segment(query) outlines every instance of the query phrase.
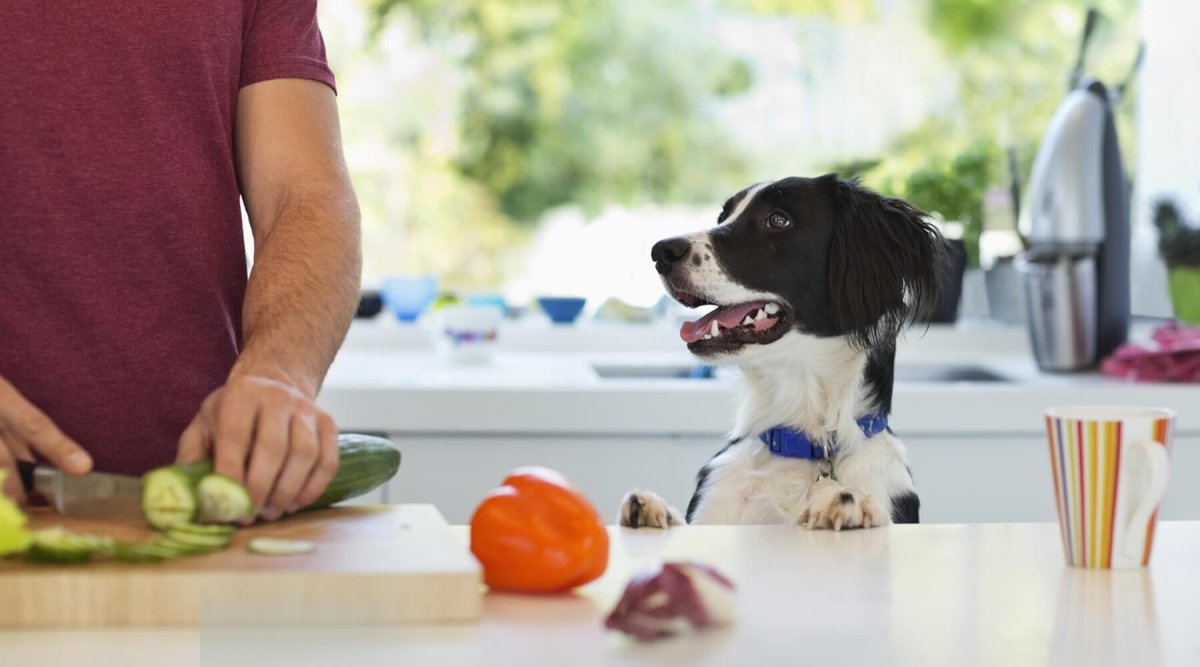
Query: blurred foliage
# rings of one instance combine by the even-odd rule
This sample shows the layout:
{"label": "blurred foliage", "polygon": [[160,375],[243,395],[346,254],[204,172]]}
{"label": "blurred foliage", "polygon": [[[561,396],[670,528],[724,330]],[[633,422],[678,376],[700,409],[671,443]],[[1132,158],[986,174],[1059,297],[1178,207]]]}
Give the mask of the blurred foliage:
{"label": "blurred foliage", "polygon": [[[989,187],[1008,188],[1004,151],[1015,148],[1022,189],[1045,126],[1066,93],[1087,3],[1082,0],[921,0],[906,4],[868,0],[344,0],[367,14],[369,42],[344,49],[334,70],[356,72],[359,93],[340,99],[356,122],[346,125],[355,178],[369,233],[365,256],[369,274],[433,271],[454,287],[494,287],[516,271],[532,226],[548,209],[575,204],[594,214],[607,205],[708,204],[762,175],[758,155],[729,140],[728,124],[743,119],[719,114],[758,85],[759,72],[716,36],[713,26],[734,14],[794,25],[795,43],[778,44],[779,53],[800,52],[798,71],[775,75],[803,87],[821,80],[807,68],[846,67],[862,54],[837,51],[837,33],[878,25],[884,12],[906,15],[913,38],[950,66],[943,90],[890,61],[866,66],[890,68],[896,81],[922,81],[910,93],[934,101],[935,113],[866,155],[838,155],[830,169],[963,223],[973,264],[983,200]],[[1134,48],[1136,0],[1094,0],[1103,15],[1090,51],[1087,70],[1111,84],[1126,74]],[[1116,116],[1126,164],[1132,168],[1132,130],[1129,95]],[[795,146],[794,154],[812,156],[808,146]],[[825,105],[810,114],[842,113]],[[799,163],[807,170],[826,158]],[[876,110],[853,116],[877,119]]]}
{"label": "blurred foliage", "polygon": [[593,213],[608,204],[708,201],[714,188],[740,186],[747,172],[737,147],[721,140],[721,128],[708,111],[714,100],[739,94],[752,86],[752,74],[746,65],[716,49],[698,34],[673,29],[683,13],[704,11],[694,2],[674,0],[641,3],[588,0],[494,2],[490,0],[373,0],[376,19],[381,26],[400,13],[412,15],[427,41],[454,55],[467,75],[460,124],[461,143],[453,161],[463,175],[497,196],[502,211],[518,222],[531,223],[550,208],[571,202]]}
{"label": "blurred foliage", "polygon": [[722,5],[731,9],[748,11],[760,14],[775,15],[822,16],[843,21],[860,21],[874,14],[874,0],[722,0]]}
{"label": "blurred foliage", "polygon": [[966,247],[968,266],[979,266],[978,242],[983,226],[985,193],[993,181],[993,166],[997,160],[994,147],[989,143],[980,143],[949,159],[933,157],[919,168],[907,174],[901,186],[888,188],[903,190],[906,198],[927,212],[937,214],[946,220],[960,222],[963,226],[962,239]]}
{"label": "blurred foliage", "polygon": [[[1069,73],[1075,63],[1087,6],[1100,8],[1102,15],[1089,47],[1083,74],[1097,76],[1111,87],[1125,77],[1136,53],[1135,0],[1100,0],[1089,3],[1078,0],[927,0],[925,22],[957,69],[955,104],[895,139],[885,155],[861,159],[861,174],[864,181],[887,193],[907,198],[926,210],[938,211],[948,220],[961,221],[972,267],[978,264],[977,238],[982,221],[982,202],[989,187],[1010,188],[1005,153],[1010,147],[1016,153],[1018,186],[1024,191],[1041,138],[1054,112],[1068,93]],[[1133,167],[1132,101],[1129,94],[1118,103],[1116,119],[1127,172]]]}
{"label": "blurred foliage", "polygon": [[1170,197],[1161,197],[1154,203],[1153,220],[1159,234],[1158,250],[1163,260],[1170,268],[1185,267],[1200,268],[1200,221],[1191,225],[1185,218],[1178,203]]}
{"label": "blurred foliage", "polygon": [[950,50],[960,51],[985,45],[993,45],[1008,34],[1017,12],[1021,11],[1023,2],[1019,0],[928,0],[926,12],[928,25],[932,34],[941,40]]}

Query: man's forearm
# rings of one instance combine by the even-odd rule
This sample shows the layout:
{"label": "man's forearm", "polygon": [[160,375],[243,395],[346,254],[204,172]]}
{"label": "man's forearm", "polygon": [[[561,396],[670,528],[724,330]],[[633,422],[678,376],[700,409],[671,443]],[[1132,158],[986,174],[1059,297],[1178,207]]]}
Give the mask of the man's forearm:
{"label": "man's forearm", "polygon": [[361,263],[359,212],[354,194],[347,184],[295,190],[262,214],[274,217],[269,224],[255,226],[268,231],[256,240],[255,259],[246,293],[243,314],[244,349],[231,375],[261,375],[287,381],[311,396],[315,396],[342,341],[356,308],[360,285]]}

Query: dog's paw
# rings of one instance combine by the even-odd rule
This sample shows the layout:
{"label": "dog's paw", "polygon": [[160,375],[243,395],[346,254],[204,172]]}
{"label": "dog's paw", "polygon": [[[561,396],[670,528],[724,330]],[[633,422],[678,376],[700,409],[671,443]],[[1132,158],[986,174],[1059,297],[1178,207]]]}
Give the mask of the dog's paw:
{"label": "dog's paw", "polygon": [[666,528],[673,525],[681,525],[686,522],[676,509],[670,506],[660,497],[652,492],[640,491],[632,491],[623,498],[620,510],[619,523],[622,527],[637,528],[645,527],[652,528]]}
{"label": "dog's paw", "polygon": [[866,528],[885,525],[888,517],[883,508],[871,495],[847,488],[836,482],[829,480],[819,480],[810,491],[808,504],[798,519],[798,524],[809,529],[832,529],[838,532],[844,528]]}

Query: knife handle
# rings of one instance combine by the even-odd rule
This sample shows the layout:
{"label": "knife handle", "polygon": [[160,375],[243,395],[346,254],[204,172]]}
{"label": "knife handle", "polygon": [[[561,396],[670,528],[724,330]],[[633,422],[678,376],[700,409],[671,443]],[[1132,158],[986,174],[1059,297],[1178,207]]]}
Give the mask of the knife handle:
{"label": "knife handle", "polygon": [[17,468],[25,493],[33,493],[35,489],[35,477],[36,463],[17,459]]}

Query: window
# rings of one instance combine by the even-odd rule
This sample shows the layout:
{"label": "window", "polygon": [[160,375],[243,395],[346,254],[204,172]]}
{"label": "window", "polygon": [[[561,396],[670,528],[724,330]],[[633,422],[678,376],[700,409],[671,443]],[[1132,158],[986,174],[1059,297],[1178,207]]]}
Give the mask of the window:
{"label": "window", "polygon": [[[337,77],[347,157],[363,210],[366,283],[394,274],[435,273],[446,290],[501,291],[518,302],[538,293],[569,292],[599,300],[612,295],[643,305],[661,296],[648,257],[649,244],[666,235],[712,224],[724,198],[753,181],[836,171],[962,222],[976,236],[985,223],[984,202],[1008,196],[1010,155],[1023,182],[1046,123],[1065,94],[1083,20],[1084,4],[1071,0],[1019,3],[1002,0],[526,0],[323,0],[320,18]],[[1088,58],[1089,72],[1111,81],[1124,75],[1137,44],[1133,0],[1098,2],[1104,17]],[[1122,141],[1132,144],[1131,102],[1120,106]],[[1011,214],[990,216],[988,226],[1012,225]]]}

